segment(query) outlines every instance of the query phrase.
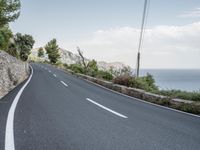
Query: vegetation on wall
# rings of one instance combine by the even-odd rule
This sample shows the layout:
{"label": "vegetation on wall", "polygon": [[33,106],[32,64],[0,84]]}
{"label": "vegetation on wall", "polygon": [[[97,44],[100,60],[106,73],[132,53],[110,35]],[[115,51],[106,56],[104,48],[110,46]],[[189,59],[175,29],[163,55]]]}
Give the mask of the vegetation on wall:
{"label": "vegetation on wall", "polygon": [[0,28],[0,49],[2,49],[7,50],[10,42],[10,40],[13,36],[12,31],[10,30],[8,25],[5,25],[7,26],[2,26],[4,27]]}
{"label": "vegetation on wall", "polygon": [[152,75],[148,74],[145,76],[136,78],[135,76],[126,75],[122,75],[115,78],[113,82],[116,84],[124,85],[130,87],[142,89],[146,91],[157,91],[158,89],[159,88],[155,85],[155,81]]}
{"label": "vegetation on wall", "polygon": [[21,3],[20,5],[20,0],[1,0],[0,3],[0,50],[4,50],[5,51],[11,55],[15,57],[19,58],[24,61],[26,61],[35,42],[32,36],[27,34],[23,35],[21,33],[17,33],[16,35],[13,34],[9,27],[9,23],[14,21],[19,17],[20,13]]}

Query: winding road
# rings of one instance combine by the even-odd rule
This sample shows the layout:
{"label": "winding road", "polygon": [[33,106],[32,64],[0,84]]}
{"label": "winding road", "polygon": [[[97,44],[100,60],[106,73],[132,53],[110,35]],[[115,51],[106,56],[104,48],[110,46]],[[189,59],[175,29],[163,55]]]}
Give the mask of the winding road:
{"label": "winding road", "polygon": [[136,99],[127,97],[98,86],[64,72],[49,65],[35,63],[31,64],[33,70],[32,75],[25,81],[0,100],[0,150],[200,150],[200,118],[190,115],[161,107],[143,102]]}

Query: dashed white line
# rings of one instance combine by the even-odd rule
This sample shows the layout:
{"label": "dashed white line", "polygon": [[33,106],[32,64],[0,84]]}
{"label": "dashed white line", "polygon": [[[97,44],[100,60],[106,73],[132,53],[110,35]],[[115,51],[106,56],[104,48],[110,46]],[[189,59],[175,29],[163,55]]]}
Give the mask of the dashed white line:
{"label": "dashed white line", "polygon": [[64,86],[68,87],[68,86],[65,82],[61,81],[60,81]]}
{"label": "dashed white line", "polygon": [[127,119],[128,117],[119,113],[115,111],[100,104],[88,98],[86,98],[86,100],[104,109],[120,117]]}
{"label": "dashed white line", "polygon": [[56,74],[53,74],[54,77],[57,77]]}
{"label": "dashed white line", "polygon": [[14,100],[13,101],[11,106],[9,110],[6,124],[5,137],[5,150],[15,150],[14,135],[14,126],[13,128],[14,120],[14,115],[17,104],[22,93],[30,81],[32,77],[33,73],[33,69],[30,65],[32,72],[31,70],[31,74],[26,82],[17,94]]}
{"label": "dashed white line", "polygon": [[51,72],[51,70],[47,70],[49,71],[50,74]]}

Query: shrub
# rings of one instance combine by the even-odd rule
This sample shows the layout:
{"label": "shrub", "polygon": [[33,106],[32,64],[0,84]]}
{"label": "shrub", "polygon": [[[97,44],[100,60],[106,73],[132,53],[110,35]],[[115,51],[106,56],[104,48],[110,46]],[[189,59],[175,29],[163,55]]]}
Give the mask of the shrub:
{"label": "shrub", "polygon": [[98,72],[98,69],[97,62],[94,60],[90,61],[89,61],[86,68],[86,74],[93,77],[97,76]]}
{"label": "shrub", "polygon": [[200,105],[195,104],[191,103],[193,104],[187,104],[173,105],[171,106],[172,108],[181,110],[187,112],[197,114],[199,115],[200,113]]}
{"label": "shrub", "polygon": [[69,69],[69,65],[65,63],[62,65],[67,69]]}
{"label": "shrub", "polygon": [[113,82],[116,84],[124,85],[127,86],[131,86],[132,85],[131,80],[134,78],[128,75],[122,75],[117,77],[116,77]]}
{"label": "shrub", "polygon": [[148,86],[149,87],[147,82],[142,78],[134,78],[136,77],[132,78],[132,80],[130,82],[131,87],[142,89],[148,91],[149,91],[148,88],[149,90]]}
{"label": "shrub", "polygon": [[196,101],[200,101],[200,92],[190,92],[178,90],[159,90],[161,91],[157,91],[154,93],[159,94],[171,97],[172,98],[178,98],[183,99]]}
{"label": "shrub", "polygon": [[76,73],[86,74],[85,73],[84,69],[81,65],[77,64],[73,64],[69,65],[68,69],[70,69]]}
{"label": "shrub", "polygon": [[99,70],[96,75],[97,79],[98,78],[104,79],[109,81],[113,79],[113,75],[107,71]]}
{"label": "shrub", "polygon": [[54,64],[59,67],[63,67],[63,65],[61,61],[58,61]]}
{"label": "shrub", "polygon": [[148,73],[147,74],[147,75],[143,77],[137,78],[136,77],[136,81],[137,79],[141,79],[143,84],[144,82],[145,84],[144,90],[148,91],[152,91],[150,92],[154,91],[158,91],[158,87],[155,85],[155,81],[152,75]]}
{"label": "shrub", "polygon": [[114,79],[114,83],[117,84],[124,85],[130,87],[142,89],[146,91],[157,91],[158,89],[156,85],[155,86],[155,81],[152,76],[153,75],[147,74],[147,76],[137,78],[133,76],[127,75],[123,75],[119,76]]}

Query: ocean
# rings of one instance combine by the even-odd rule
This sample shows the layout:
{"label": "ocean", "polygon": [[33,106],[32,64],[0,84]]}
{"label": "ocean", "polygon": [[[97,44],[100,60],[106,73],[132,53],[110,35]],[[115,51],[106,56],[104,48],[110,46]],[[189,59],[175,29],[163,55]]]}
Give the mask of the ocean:
{"label": "ocean", "polygon": [[200,69],[141,69],[140,74],[142,76],[146,74],[147,72],[153,75],[154,78],[156,82],[156,85],[161,89],[178,89],[188,91],[200,91]]}

